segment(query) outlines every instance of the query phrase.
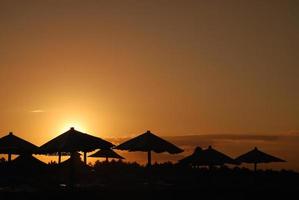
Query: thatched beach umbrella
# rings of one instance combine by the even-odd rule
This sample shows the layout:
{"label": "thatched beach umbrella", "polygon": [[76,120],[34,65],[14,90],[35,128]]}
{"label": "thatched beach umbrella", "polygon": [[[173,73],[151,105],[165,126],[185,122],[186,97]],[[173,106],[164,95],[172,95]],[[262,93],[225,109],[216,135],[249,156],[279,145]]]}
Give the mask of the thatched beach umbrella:
{"label": "thatched beach umbrella", "polygon": [[257,147],[254,148],[254,149],[236,158],[236,161],[242,163],[250,163],[254,164],[254,171],[258,170],[257,169],[257,164],[259,163],[263,163],[280,162],[286,162],[286,161],[276,157],[268,154],[257,149]]}
{"label": "thatched beach umbrella", "polygon": [[73,152],[70,154],[70,158],[58,164],[58,168],[61,174],[61,177],[65,177],[63,178],[69,177],[69,181],[70,186],[73,186],[74,183],[77,182],[78,177],[79,179],[86,176],[90,171],[91,169],[91,167],[81,160],[81,154],[78,152]]}
{"label": "thatched beach umbrella", "polygon": [[12,161],[12,164],[19,166],[36,166],[40,167],[48,165],[47,164],[38,159],[33,156],[29,154],[22,154]]}
{"label": "thatched beach umbrella", "polygon": [[179,161],[179,163],[185,164],[189,164],[195,166],[209,166],[209,167],[218,165],[231,164],[235,164],[235,163],[234,159],[231,158],[223,153],[220,152],[209,146],[207,149],[203,150],[199,147],[196,148],[193,154]]}
{"label": "thatched beach umbrella", "polygon": [[148,154],[148,166],[151,166],[151,153],[152,151],[158,153],[167,152],[171,154],[174,154],[183,152],[183,150],[169,142],[155,135],[149,131],[148,131],[143,134],[129,140],[115,147],[115,149],[133,151],[138,151],[147,152]]}
{"label": "thatched beach umbrella", "polygon": [[60,167],[66,167],[66,168],[73,164],[76,166],[74,167],[84,168],[89,166],[87,165],[82,161],[80,156],[82,155],[78,152],[73,152],[75,153],[70,154],[70,158],[68,158],[68,159],[64,161],[59,164]]}
{"label": "thatched beach umbrella", "polygon": [[89,157],[102,158],[106,158],[107,163],[108,162],[108,158],[124,159],[124,158],[111,149],[102,149],[100,150],[89,156]]}
{"label": "thatched beach umbrella", "polygon": [[16,154],[16,155],[25,154],[31,154],[36,152],[38,148],[37,146],[25,140],[18,137],[11,132],[9,134],[1,138],[0,139],[0,153],[3,154],[8,154],[8,160],[10,163],[11,159],[11,155]]}
{"label": "thatched beach umbrella", "polygon": [[80,132],[76,130],[72,127],[71,129],[66,132],[56,137],[43,145],[39,148],[39,153],[44,154],[49,154],[58,153],[59,157],[59,164],[61,161],[61,154],[64,153],[72,153],[77,151],[81,151],[84,152],[84,163],[86,163],[86,153],[98,149],[107,149],[112,148],[113,144],[100,138],[84,133]]}
{"label": "thatched beach umbrella", "polygon": [[192,164],[192,162],[193,164],[195,160],[197,160],[200,155],[201,152],[202,154],[203,149],[201,147],[197,146],[192,154],[183,158],[184,159],[179,160],[179,164],[188,165]]}
{"label": "thatched beach umbrella", "polygon": [[22,154],[18,156],[18,157],[11,161],[7,168],[7,174],[9,175],[9,179],[14,180],[23,180],[27,182],[27,181],[38,180],[43,180],[44,175],[48,174],[46,173],[49,166],[45,163],[36,158],[30,154]]}

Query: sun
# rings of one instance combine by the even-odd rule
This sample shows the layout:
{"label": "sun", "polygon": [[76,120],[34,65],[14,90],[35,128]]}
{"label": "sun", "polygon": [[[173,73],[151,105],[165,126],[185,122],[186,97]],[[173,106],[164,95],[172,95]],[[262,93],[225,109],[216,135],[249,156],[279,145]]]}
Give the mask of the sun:
{"label": "sun", "polygon": [[86,132],[87,130],[85,124],[81,122],[77,121],[70,121],[63,123],[63,124],[60,129],[60,132],[65,132],[69,130],[69,129],[73,127],[75,129],[82,132]]}

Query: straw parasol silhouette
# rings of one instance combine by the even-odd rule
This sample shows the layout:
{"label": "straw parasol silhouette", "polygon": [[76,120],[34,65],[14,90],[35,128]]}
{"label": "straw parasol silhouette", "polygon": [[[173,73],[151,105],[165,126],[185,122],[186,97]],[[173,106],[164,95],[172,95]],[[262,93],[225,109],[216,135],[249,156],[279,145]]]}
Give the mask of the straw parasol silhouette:
{"label": "straw parasol silhouette", "polygon": [[59,164],[60,167],[66,167],[66,168],[73,164],[74,166],[78,168],[78,167],[81,168],[90,167],[84,163],[81,159],[81,154],[78,152],[72,152],[74,153],[70,154],[70,158],[68,158],[68,159],[64,161]]}
{"label": "straw parasol silhouette", "polygon": [[188,165],[189,165],[196,161],[202,152],[203,151],[201,147],[197,146],[192,154],[183,158],[184,159],[179,160],[179,164]]}
{"label": "straw parasol silhouette", "polygon": [[16,158],[9,163],[9,166],[7,166],[7,173],[12,183],[16,180],[23,180],[31,182],[32,181],[41,180],[44,175],[46,176],[47,173],[45,173],[48,168],[47,164],[41,161],[30,154],[21,154]]}
{"label": "straw parasol silhouette", "polygon": [[16,155],[25,154],[32,154],[36,152],[38,148],[37,146],[23,139],[18,137],[11,132],[9,134],[1,138],[0,139],[0,153],[3,154],[8,154],[8,159],[9,163],[11,160],[11,155],[16,154]]}
{"label": "straw parasol silhouette", "polygon": [[147,132],[129,140],[115,147],[115,149],[122,150],[134,151],[138,151],[147,152],[148,154],[148,166],[151,166],[151,153],[152,151],[156,153],[158,153],[167,152],[171,154],[175,154],[183,152],[183,150],[171,143],[155,135],[149,131],[147,131]]}
{"label": "straw parasol silhouette", "polygon": [[33,156],[29,154],[22,154],[12,161],[12,165],[13,164],[17,166],[24,167],[24,166],[29,167],[29,166],[32,167],[43,167],[47,165],[47,164],[38,159]]}
{"label": "straw parasol silhouette", "polygon": [[37,171],[38,172],[40,172],[46,169],[47,169],[47,164],[41,161],[33,156],[29,154],[22,154],[12,161],[11,164],[12,169],[14,169],[14,173],[20,173],[27,176],[38,175]]}
{"label": "straw parasol silhouette", "polygon": [[196,147],[194,153],[191,155],[186,157],[179,161],[179,163],[183,164],[187,164],[195,166],[209,166],[209,168],[216,165],[233,164],[235,164],[235,160],[230,157],[216,150],[210,146],[207,149],[203,150],[199,147]]}
{"label": "straw parasol silhouette", "polygon": [[61,178],[62,177],[66,178],[68,176],[69,183],[71,187],[73,187],[75,182],[77,182],[80,178],[84,177],[90,172],[91,168],[91,167],[81,160],[81,154],[78,152],[73,152],[70,154],[70,158],[58,164],[58,168],[61,174]]}
{"label": "straw parasol silhouette", "polygon": [[242,163],[249,163],[254,164],[254,171],[258,170],[257,169],[257,164],[259,163],[263,163],[280,162],[286,162],[286,161],[276,157],[268,154],[257,149],[259,148],[255,147],[254,149],[242,155],[241,155],[235,159],[237,162]]}
{"label": "straw parasol silhouette", "polygon": [[106,162],[108,162],[108,158],[124,159],[124,158],[111,149],[102,149],[89,156],[89,157],[102,158],[100,157],[105,158],[106,158]]}
{"label": "straw parasol silhouette", "polygon": [[93,136],[76,130],[72,127],[67,131],[58,136],[46,143],[42,145],[39,149],[39,153],[42,154],[49,154],[58,153],[58,163],[62,162],[61,161],[61,157],[62,153],[71,153],[71,154],[77,151],[82,151],[84,154],[84,162],[86,165],[87,159],[86,160],[87,154],[86,156],[87,152],[93,151],[97,149],[107,149],[112,148],[113,144],[98,137]]}

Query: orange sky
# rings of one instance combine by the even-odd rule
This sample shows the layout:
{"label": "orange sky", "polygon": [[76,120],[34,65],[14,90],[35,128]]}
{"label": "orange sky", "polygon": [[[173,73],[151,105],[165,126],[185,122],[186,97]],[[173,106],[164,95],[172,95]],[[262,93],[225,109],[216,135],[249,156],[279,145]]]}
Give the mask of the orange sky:
{"label": "orange sky", "polygon": [[142,1],[85,1],[67,0],[55,1],[11,1],[0,0],[0,137],[11,131],[35,144],[40,145],[72,126],[95,135],[106,138],[129,137],[151,129],[163,136],[179,135],[227,133],[240,134],[283,134],[293,130],[299,130],[299,95],[298,91],[299,79],[298,43],[299,31],[299,1],[282,1],[278,0],[260,1],[182,1],[178,0]]}

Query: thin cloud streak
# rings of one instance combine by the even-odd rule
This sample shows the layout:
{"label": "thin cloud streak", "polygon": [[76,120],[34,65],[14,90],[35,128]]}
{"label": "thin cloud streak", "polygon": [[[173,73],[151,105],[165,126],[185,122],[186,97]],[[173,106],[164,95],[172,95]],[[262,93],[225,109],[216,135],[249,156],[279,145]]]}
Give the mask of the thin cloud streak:
{"label": "thin cloud streak", "polygon": [[38,109],[30,111],[32,113],[44,113],[46,111],[41,109]]}

